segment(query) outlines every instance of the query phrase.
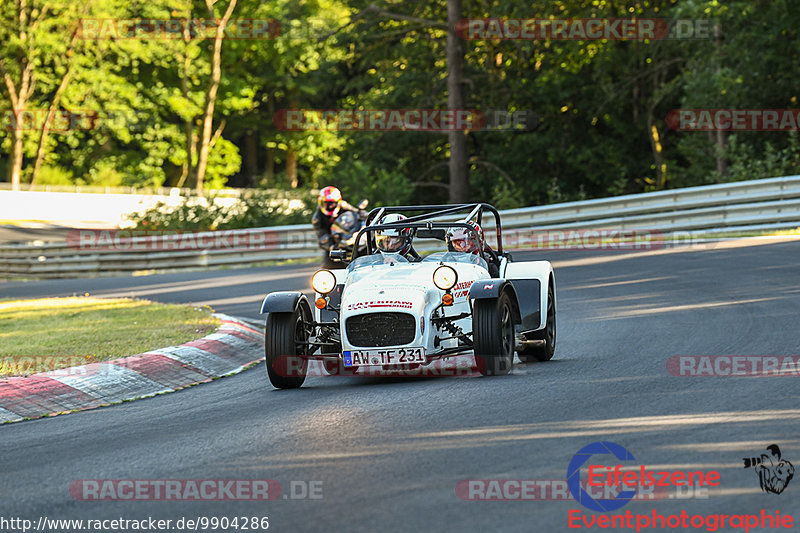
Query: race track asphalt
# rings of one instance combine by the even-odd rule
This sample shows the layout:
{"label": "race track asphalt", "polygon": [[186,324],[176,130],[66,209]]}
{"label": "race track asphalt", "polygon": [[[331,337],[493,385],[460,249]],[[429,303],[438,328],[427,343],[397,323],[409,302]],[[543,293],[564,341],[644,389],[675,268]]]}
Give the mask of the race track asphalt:
{"label": "race track asphalt", "polygon": [[[241,374],[171,394],[90,411],[0,426],[0,516],[28,518],[124,519],[269,516],[270,531],[568,531],[569,510],[593,514],[574,501],[461,501],[454,490],[459,481],[481,479],[564,480],[570,460],[581,447],[596,441],[613,441],[625,447],[648,469],[719,471],[721,484],[689,499],[631,502],[618,512],[713,514],[758,513],[762,510],[800,515],[800,480],[793,480],[781,495],[762,493],[754,469],[742,469],[742,457],[759,457],[767,445],[778,443],[785,459],[800,463],[800,377],[680,377],[667,375],[666,360],[675,355],[800,355],[800,242],[743,242],[648,252],[594,251],[525,252],[515,254],[516,259],[548,258],[554,261],[558,288],[558,346],[553,362],[517,365],[506,377],[405,379],[311,378],[301,390],[279,391],[270,387],[263,364]],[[29,297],[79,294],[137,296],[168,302],[209,304],[217,311],[255,319],[264,293],[288,288],[307,289],[312,265],[289,266],[106,279],[0,283],[1,297]],[[69,494],[70,482],[85,479],[244,479],[277,479],[288,493],[291,483],[321,482],[321,499],[283,499],[267,502],[78,501]]]}

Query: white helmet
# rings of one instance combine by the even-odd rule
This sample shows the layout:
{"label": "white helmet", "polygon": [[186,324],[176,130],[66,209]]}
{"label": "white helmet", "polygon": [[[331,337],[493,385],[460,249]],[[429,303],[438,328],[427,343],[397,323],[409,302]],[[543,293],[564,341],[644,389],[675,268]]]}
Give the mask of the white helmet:
{"label": "white helmet", "polygon": [[[376,244],[379,250],[385,252],[407,254],[411,247],[412,233],[411,228],[400,228],[389,230],[380,230],[376,231]],[[408,218],[401,214],[390,214],[385,216],[380,220],[379,224],[394,224]]]}

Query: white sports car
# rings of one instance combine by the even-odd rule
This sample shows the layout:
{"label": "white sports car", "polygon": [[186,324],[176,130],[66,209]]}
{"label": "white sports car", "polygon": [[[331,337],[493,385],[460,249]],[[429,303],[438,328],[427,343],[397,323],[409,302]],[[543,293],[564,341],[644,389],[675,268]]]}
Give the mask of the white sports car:
{"label": "white sports car", "polygon": [[[298,388],[304,383],[310,358],[322,360],[327,373],[353,374],[363,368],[412,369],[446,357],[473,353],[480,372],[485,375],[506,374],[511,368],[515,351],[523,362],[546,361],[554,355],[556,336],[556,289],[553,268],[549,261],[513,262],[510,254],[503,251],[500,217],[496,209],[485,203],[455,205],[409,206],[374,209],[370,214],[356,241],[366,240],[366,255],[359,255],[358,248],[346,269],[318,270],[310,280],[315,293],[314,308],[300,291],[272,292],[265,297],[260,313],[266,313],[265,360],[270,382],[277,388]],[[451,250],[432,253],[421,258],[418,254],[387,253],[376,249],[376,234],[401,231],[414,237],[414,243],[445,241],[447,233],[457,227],[478,234],[485,213],[493,214],[497,243],[496,250],[487,246],[473,254]],[[387,213],[422,213],[397,222],[378,224]],[[334,251],[331,258],[344,260],[343,253]]]}

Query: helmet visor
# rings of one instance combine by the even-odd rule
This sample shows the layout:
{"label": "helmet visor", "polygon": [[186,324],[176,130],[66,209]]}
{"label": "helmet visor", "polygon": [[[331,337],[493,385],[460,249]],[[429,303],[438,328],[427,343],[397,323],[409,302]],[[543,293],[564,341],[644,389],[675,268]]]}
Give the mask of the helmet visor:
{"label": "helmet visor", "polygon": [[477,248],[471,238],[467,236],[450,239],[454,250],[458,252],[474,252]]}
{"label": "helmet visor", "polygon": [[402,249],[405,241],[404,237],[400,236],[386,235],[376,235],[376,245],[380,250],[388,252],[396,252]]}
{"label": "helmet visor", "polygon": [[327,201],[323,203],[323,210],[326,214],[330,215],[334,213],[336,210],[339,204],[339,202],[335,201]]}

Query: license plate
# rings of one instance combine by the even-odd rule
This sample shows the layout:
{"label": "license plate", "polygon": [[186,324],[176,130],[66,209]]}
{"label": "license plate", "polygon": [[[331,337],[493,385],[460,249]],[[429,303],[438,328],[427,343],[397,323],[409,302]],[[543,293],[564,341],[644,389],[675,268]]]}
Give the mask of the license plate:
{"label": "license plate", "polygon": [[378,350],[352,350],[343,352],[345,366],[349,367],[398,364],[419,363],[423,363],[427,362],[424,348],[401,348]]}

